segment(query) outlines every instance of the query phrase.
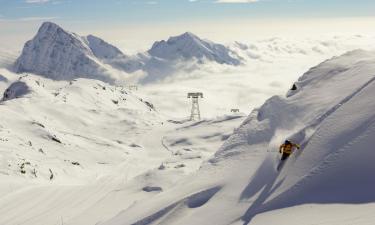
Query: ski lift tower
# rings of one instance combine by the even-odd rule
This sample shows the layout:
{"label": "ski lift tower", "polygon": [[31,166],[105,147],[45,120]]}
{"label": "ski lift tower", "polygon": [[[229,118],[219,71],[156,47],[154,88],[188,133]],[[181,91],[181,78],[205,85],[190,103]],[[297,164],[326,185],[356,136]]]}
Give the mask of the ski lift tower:
{"label": "ski lift tower", "polygon": [[190,120],[192,121],[199,120],[201,119],[199,106],[198,101],[199,98],[203,98],[203,93],[199,92],[195,92],[193,93],[188,93],[188,98],[191,98],[192,100],[192,104],[191,115]]}

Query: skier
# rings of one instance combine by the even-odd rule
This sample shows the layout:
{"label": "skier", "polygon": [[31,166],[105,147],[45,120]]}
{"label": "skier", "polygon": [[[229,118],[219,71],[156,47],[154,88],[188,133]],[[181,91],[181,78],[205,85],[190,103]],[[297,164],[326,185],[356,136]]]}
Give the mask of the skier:
{"label": "skier", "polygon": [[279,149],[279,152],[282,154],[281,161],[283,161],[285,160],[292,154],[293,150],[294,147],[298,149],[300,149],[300,147],[299,145],[294,143],[289,140],[287,140],[284,142],[285,143],[281,145]]}
{"label": "skier", "polygon": [[289,90],[294,91],[298,90],[297,89],[297,85],[295,84],[293,84],[292,88]]}

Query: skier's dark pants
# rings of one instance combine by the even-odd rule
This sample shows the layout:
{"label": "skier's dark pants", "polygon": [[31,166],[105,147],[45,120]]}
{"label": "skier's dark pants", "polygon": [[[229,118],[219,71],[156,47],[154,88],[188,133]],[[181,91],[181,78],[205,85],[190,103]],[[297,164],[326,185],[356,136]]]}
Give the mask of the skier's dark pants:
{"label": "skier's dark pants", "polygon": [[283,153],[281,159],[283,161],[287,159],[287,158],[291,155],[287,153]]}

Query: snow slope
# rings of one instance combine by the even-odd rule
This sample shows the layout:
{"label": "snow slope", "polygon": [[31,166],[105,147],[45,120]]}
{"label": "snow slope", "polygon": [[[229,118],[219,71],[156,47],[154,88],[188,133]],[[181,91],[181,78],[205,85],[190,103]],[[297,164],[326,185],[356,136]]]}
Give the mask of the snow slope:
{"label": "snow slope", "polygon": [[[68,82],[64,81],[54,81],[33,75],[25,75],[18,79],[13,75],[7,75],[9,85],[4,92],[1,104],[1,118],[2,142],[1,146],[3,150],[2,157],[3,162],[2,173],[12,175],[19,175],[19,164],[23,161],[28,161],[30,164],[26,172],[26,177],[32,177],[31,171],[36,170],[38,179],[49,180],[49,168],[54,172],[56,181],[77,178],[82,181],[86,177],[93,176],[100,171],[104,171],[107,163],[117,163],[123,161],[131,151],[137,151],[132,145],[138,135],[133,135],[161,120],[157,113],[142,100],[123,88],[111,86],[99,81],[81,79]],[[72,167],[72,162],[77,162],[83,167]],[[107,153],[103,148],[110,148],[112,155]],[[125,138],[128,133],[132,134],[132,138]]]}
{"label": "snow slope", "polygon": [[[372,151],[375,121],[373,96],[375,92],[375,53],[357,50],[327,61],[313,68],[299,79],[296,83],[298,90],[294,92],[289,92],[286,97],[276,96],[271,98],[261,107],[253,112],[226,142],[209,162],[203,165],[197,173],[182,181],[171,190],[165,193],[161,193],[153,198],[138,203],[104,224],[109,225],[133,224],[291,224],[288,216],[280,214],[292,210],[296,215],[293,224],[301,224],[301,215],[307,215],[305,204],[311,205],[309,220],[303,220],[303,224],[316,224],[323,221],[333,221],[332,224],[343,224],[337,213],[321,213],[325,209],[337,210],[344,204],[350,204],[342,208],[344,213],[348,210],[354,210],[358,213],[347,213],[345,222],[354,220],[358,224],[371,224],[372,216],[367,213],[361,220],[356,219],[361,210],[369,212],[375,208],[373,191],[375,184],[373,177],[375,155]],[[286,137],[302,144],[302,149],[294,154],[286,163],[280,172],[275,171],[279,161],[277,147]],[[288,211],[287,207],[295,207]]]}
{"label": "snow slope", "polygon": [[0,105],[0,196],[0,224],[14,225],[23,224],[33,225],[46,224],[95,224],[109,219],[142,199],[147,199],[171,188],[181,179],[198,170],[202,162],[212,156],[216,150],[229,136],[233,130],[243,119],[243,115],[230,115],[197,123],[185,121],[166,120],[155,111],[147,101],[138,97],[130,90],[90,79],[78,79],[71,81],[55,81],[35,75],[24,75],[20,77],[2,68],[0,72],[8,80],[1,82],[0,91],[5,94]]}

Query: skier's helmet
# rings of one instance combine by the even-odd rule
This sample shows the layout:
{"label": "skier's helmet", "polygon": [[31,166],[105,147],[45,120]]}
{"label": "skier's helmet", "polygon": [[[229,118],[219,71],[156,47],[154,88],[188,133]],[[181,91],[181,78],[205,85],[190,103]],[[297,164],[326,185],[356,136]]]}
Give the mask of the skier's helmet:
{"label": "skier's helmet", "polygon": [[287,139],[288,140],[285,140],[284,144],[291,144],[291,141]]}

